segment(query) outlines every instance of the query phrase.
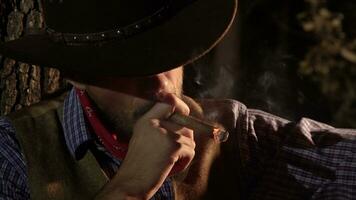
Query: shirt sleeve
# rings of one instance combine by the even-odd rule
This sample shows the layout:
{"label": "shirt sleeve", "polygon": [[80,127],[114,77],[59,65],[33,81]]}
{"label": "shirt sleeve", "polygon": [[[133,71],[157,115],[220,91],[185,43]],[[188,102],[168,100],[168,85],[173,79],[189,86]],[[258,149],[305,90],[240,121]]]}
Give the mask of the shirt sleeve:
{"label": "shirt sleeve", "polygon": [[267,113],[259,110],[248,110],[245,118],[246,122],[245,130],[240,133],[244,135],[245,141],[239,141],[246,145],[240,145],[245,153],[249,193],[252,199],[348,199],[353,199],[356,195],[356,131],[351,129],[339,129],[307,118],[303,118],[296,122],[292,122]]}
{"label": "shirt sleeve", "polygon": [[14,199],[23,200],[30,199],[29,190],[26,171],[25,167],[25,163],[18,143],[15,137],[15,131],[10,121],[6,118],[0,116],[0,199],[12,200]]}

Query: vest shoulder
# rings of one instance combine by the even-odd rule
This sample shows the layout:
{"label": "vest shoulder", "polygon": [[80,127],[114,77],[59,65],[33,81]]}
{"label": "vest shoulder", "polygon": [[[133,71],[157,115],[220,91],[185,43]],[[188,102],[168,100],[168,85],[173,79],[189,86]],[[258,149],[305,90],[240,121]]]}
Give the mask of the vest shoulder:
{"label": "vest shoulder", "polygon": [[242,114],[247,112],[247,107],[242,103],[236,100],[232,99],[195,99],[202,107],[204,110],[208,110],[212,111],[215,110],[221,112],[231,112],[235,114]]}
{"label": "vest shoulder", "polygon": [[25,118],[35,118],[40,116],[51,111],[54,111],[61,106],[62,106],[64,99],[67,94],[68,93],[65,93],[58,97],[51,99],[42,101],[38,103],[32,105],[28,107],[22,108],[21,110],[11,113],[6,117],[8,117],[13,120],[17,120]]}

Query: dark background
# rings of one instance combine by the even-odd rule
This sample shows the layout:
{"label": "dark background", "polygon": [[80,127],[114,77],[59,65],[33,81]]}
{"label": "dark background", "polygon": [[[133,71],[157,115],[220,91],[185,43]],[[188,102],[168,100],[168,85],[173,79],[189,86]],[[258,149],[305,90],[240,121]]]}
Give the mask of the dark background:
{"label": "dark background", "polygon": [[[292,120],[297,120],[303,117],[307,117],[339,127],[356,127],[356,64],[354,60],[347,59],[340,55],[340,51],[345,48],[354,53],[356,27],[354,23],[356,15],[356,5],[352,0],[338,1],[330,1],[312,0],[306,1],[294,0],[277,0],[271,1],[261,0],[240,1],[239,18],[234,26],[235,30],[226,37],[221,45],[206,57],[193,65],[194,69],[187,69],[188,73],[197,74],[202,65],[214,65],[214,70],[206,69],[202,76],[198,76],[198,83],[191,82],[186,89],[196,88],[190,93],[202,96],[214,96],[238,99],[249,107],[261,109]],[[231,43],[235,44],[233,56],[228,55],[221,59],[220,47],[231,50]],[[225,80],[234,78],[234,83],[231,88]],[[209,89],[214,86],[224,88],[217,92]],[[303,27],[313,23],[315,28],[310,30]],[[226,67],[225,72],[216,77],[222,67]],[[218,65],[214,60],[225,60]]]}
{"label": "dark background", "polygon": [[[354,24],[356,17],[356,6],[353,0],[329,0],[325,1],[319,0],[239,0],[239,15],[228,35],[213,51],[198,61],[186,67],[185,86],[186,93],[195,97],[233,98],[242,102],[251,108],[256,108],[264,110],[291,120],[297,120],[304,116],[340,127],[356,128],[356,39],[356,28]],[[1,97],[0,106],[1,114],[5,114],[37,102],[43,99],[50,98],[65,90],[67,84],[60,77],[59,72],[46,66],[35,66],[17,62],[0,56],[0,93]],[[0,0],[0,38],[3,42],[21,37],[26,29],[36,27],[43,27],[39,0]]]}

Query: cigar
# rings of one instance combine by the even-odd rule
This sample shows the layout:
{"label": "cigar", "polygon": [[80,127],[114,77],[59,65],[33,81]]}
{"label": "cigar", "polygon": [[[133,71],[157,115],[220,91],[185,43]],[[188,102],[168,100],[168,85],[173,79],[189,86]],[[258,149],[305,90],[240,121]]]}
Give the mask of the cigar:
{"label": "cigar", "polygon": [[227,141],[229,134],[229,133],[222,125],[208,121],[199,119],[195,117],[191,116],[183,115],[179,113],[173,113],[169,118],[169,120],[180,125],[191,129],[199,133],[206,134],[217,142],[223,142]]}

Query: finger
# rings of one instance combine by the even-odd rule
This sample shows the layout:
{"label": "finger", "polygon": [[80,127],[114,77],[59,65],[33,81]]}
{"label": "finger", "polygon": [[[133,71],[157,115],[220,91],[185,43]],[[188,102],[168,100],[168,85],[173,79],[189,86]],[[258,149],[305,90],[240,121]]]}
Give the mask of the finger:
{"label": "finger", "polygon": [[184,147],[185,146],[187,146],[193,149],[195,149],[196,145],[194,139],[187,137],[183,135],[172,132],[168,132],[167,135],[167,136],[171,138],[172,142],[173,140],[176,146],[173,148],[176,149],[176,150]]}
{"label": "finger", "polygon": [[180,113],[184,115],[189,115],[190,111],[190,110],[188,106],[183,100],[179,98],[175,95],[171,93],[164,93],[160,94],[159,99],[160,101],[168,104],[173,106],[175,111],[176,112]]}
{"label": "finger", "polygon": [[172,122],[165,120],[160,120],[160,125],[161,127],[166,129],[172,132],[174,132],[178,134],[183,135],[189,138],[194,139],[194,131],[191,129],[180,125],[173,122]]}
{"label": "finger", "polygon": [[180,149],[177,161],[174,165],[169,175],[173,175],[174,174],[182,171],[186,169],[188,169],[187,168],[193,159],[195,155],[195,153],[194,149],[188,147],[184,147]]}
{"label": "finger", "polygon": [[190,110],[188,106],[180,99],[175,95],[170,93],[165,93],[167,94],[161,94],[159,98],[162,102],[158,102],[141,118],[146,119],[155,119],[153,118],[159,119],[163,119],[167,118],[175,112],[178,112],[184,115],[189,115]]}
{"label": "finger", "polygon": [[163,120],[160,121],[160,126],[170,131],[178,134],[189,138],[193,140],[194,140],[194,131],[191,129],[174,123],[169,121]]}
{"label": "finger", "polygon": [[174,112],[175,108],[174,106],[165,103],[159,102],[158,102],[147,112],[143,115],[141,119],[163,119],[167,118]]}

